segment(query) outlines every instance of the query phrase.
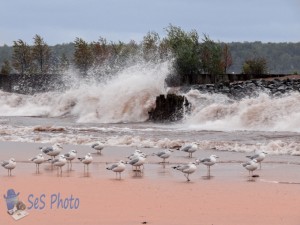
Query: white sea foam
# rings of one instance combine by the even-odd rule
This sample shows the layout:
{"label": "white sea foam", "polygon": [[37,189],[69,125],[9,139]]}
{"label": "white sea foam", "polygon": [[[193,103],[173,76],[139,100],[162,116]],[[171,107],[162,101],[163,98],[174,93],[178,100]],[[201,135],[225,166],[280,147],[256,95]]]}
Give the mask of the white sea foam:
{"label": "white sea foam", "polygon": [[281,97],[272,98],[268,94],[262,93],[257,97],[249,98],[245,98],[238,101],[233,101],[224,95],[216,94],[202,94],[195,90],[193,90],[186,94],[186,96],[193,105],[191,115],[187,116],[185,123],[185,127],[194,130],[218,130],[222,131],[243,130],[270,131],[291,131],[300,132],[300,94],[297,92]]}
{"label": "white sea foam", "polygon": [[[138,129],[132,130],[128,128],[113,127],[107,128],[78,128],[55,126],[37,126],[15,127],[7,125],[0,125],[0,141],[24,142],[53,143],[57,142],[65,144],[84,145],[90,145],[99,140],[108,146],[137,146],[143,148],[167,148],[178,149],[183,145],[191,141],[190,137],[193,136],[196,143],[201,151],[214,149],[215,150],[222,151],[243,152],[248,153],[258,151],[265,151],[271,154],[277,154],[300,155],[300,145],[299,141],[291,141],[292,136],[284,139],[276,138],[276,134],[269,134],[270,137],[275,137],[268,140],[267,139],[255,142],[247,140],[234,141],[235,138],[223,138],[223,132],[214,135],[219,135],[218,138],[213,138],[201,140],[199,137],[203,134],[192,134],[186,130],[184,135],[180,135],[181,130],[158,129],[149,133],[145,132],[146,129]],[[159,133],[159,135],[153,137],[147,134],[153,133]],[[254,136],[258,137],[262,134],[258,133],[259,134],[251,134],[248,138]],[[205,135],[209,135],[208,131]],[[168,133],[168,137],[164,136]]]}

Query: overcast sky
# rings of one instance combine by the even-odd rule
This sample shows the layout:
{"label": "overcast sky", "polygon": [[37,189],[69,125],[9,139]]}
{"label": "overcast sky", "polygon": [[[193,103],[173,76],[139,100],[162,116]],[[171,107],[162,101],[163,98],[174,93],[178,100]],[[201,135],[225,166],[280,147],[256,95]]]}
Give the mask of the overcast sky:
{"label": "overcast sky", "polygon": [[203,33],[210,35],[211,40],[228,42],[237,41],[288,42],[300,42],[300,0],[0,0],[0,47],[4,44],[12,45],[14,40],[22,39],[30,45],[35,34],[40,34],[49,45],[73,42],[77,36],[87,41],[96,41],[101,36],[110,41],[123,41],[127,42],[132,39],[139,42],[148,31],[157,31],[162,38],[166,34],[164,30],[169,24],[179,26],[186,31],[196,29],[201,37]]}

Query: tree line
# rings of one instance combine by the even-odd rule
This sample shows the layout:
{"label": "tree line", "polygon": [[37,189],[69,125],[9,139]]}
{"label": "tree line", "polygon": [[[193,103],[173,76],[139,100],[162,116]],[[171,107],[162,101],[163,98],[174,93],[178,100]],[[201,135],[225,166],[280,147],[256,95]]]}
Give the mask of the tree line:
{"label": "tree line", "polygon": [[260,42],[247,43],[225,43],[213,40],[205,33],[201,38],[195,30],[185,31],[177,26],[169,25],[165,30],[167,35],[162,38],[155,32],[148,32],[139,44],[133,40],[127,43],[121,42],[112,42],[102,37],[97,40],[90,43],[78,37],[72,43],[61,45],[49,46],[40,35],[35,35],[33,39],[33,43],[30,45],[20,39],[14,42],[12,47],[4,46],[0,48],[0,52],[1,74],[6,74],[17,73],[26,75],[41,74],[60,74],[72,67],[76,68],[83,76],[87,75],[90,71],[95,71],[101,75],[104,75],[112,70],[116,70],[125,66],[129,63],[137,62],[141,60],[145,62],[157,62],[172,59],[174,73],[180,75],[182,80],[188,80],[190,75],[212,74],[216,75],[220,75],[233,72],[251,74],[280,73],[297,73],[300,69],[300,43],[270,43],[264,44]]}

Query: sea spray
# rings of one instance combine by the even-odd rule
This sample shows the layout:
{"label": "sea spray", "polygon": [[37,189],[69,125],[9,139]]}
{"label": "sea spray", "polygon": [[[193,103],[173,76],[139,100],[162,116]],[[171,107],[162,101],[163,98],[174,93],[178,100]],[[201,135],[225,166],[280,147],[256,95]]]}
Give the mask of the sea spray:
{"label": "sea spray", "polygon": [[0,116],[29,116],[52,117],[70,116],[76,118],[76,121],[82,123],[90,123],[94,122],[99,123],[134,122],[142,122],[148,120],[148,113],[155,105],[155,99],[157,95],[165,93],[165,78],[170,72],[170,62],[164,62],[160,63],[138,63],[122,69],[102,82],[96,79],[82,79],[77,75],[67,77],[72,84],[68,89],[62,92],[54,92],[38,93],[34,95],[25,95],[1,92],[0,95]]}

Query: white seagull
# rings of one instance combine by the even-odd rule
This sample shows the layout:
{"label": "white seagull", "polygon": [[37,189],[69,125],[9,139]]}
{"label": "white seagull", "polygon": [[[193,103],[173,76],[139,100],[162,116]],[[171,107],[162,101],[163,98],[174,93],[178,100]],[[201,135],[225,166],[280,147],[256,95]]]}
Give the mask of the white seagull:
{"label": "white seagull", "polygon": [[36,156],[28,160],[35,163],[36,165],[36,173],[39,173],[39,169],[40,163],[41,165],[44,161],[45,163],[45,160],[42,153],[41,153]]}
{"label": "white seagull", "polygon": [[1,162],[1,166],[8,170],[8,176],[11,176],[12,175],[11,172],[16,166],[16,162],[14,158],[11,158],[7,161],[3,161]]}
{"label": "white seagull", "polygon": [[69,166],[70,163],[70,169],[72,169],[72,160],[74,160],[76,158],[77,152],[76,150],[72,150],[67,153],[65,154],[64,155],[68,163],[68,168]]}
{"label": "white seagull", "polygon": [[146,158],[145,156],[141,155],[136,155],[138,156],[134,156],[129,159],[131,160],[126,163],[129,164],[133,166],[134,168],[135,166],[135,171],[141,171],[141,168],[140,167],[144,165]]}
{"label": "white seagull", "polygon": [[251,172],[251,176],[253,176],[253,171],[257,169],[258,167],[257,161],[258,160],[255,159],[251,160],[247,162],[242,164],[242,166],[246,168],[249,172],[249,176],[250,176],[250,172]]}
{"label": "white seagull", "polygon": [[198,147],[196,143],[193,143],[186,145],[182,147],[181,147],[180,151],[183,151],[189,153],[189,157],[192,158],[192,154],[196,151],[197,151]]}
{"label": "white seagull", "polygon": [[104,144],[100,142],[93,144],[91,147],[96,150],[98,154],[101,154],[101,152],[104,148]]}
{"label": "white seagull", "polygon": [[157,156],[163,159],[163,162],[160,163],[165,163],[165,160],[170,157],[173,151],[168,149],[165,149],[156,153],[151,154],[154,156]]}
{"label": "white seagull", "polygon": [[60,155],[57,159],[53,159],[49,161],[53,164],[52,165],[58,168],[57,173],[58,171],[58,175],[60,170],[60,174],[62,174],[62,168],[67,162],[67,161],[64,155]]}
{"label": "white seagull", "polygon": [[197,168],[195,163],[189,162],[190,163],[183,165],[179,165],[172,168],[180,171],[181,171],[187,179],[188,183],[190,181],[189,176],[191,174],[195,172]]}
{"label": "white seagull", "polygon": [[214,165],[219,157],[215,155],[211,155],[210,157],[201,159],[197,159],[196,162],[199,165],[201,163],[207,166],[208,170],[208,176],[210,176],[210,167]]}
{"label": "white seagull", "polygon": [[261,152],[260,152],[251,156],[245,156],[248,158],[252,160],[254,159],[259,163],[260,167],[261,170],[261,163],[265,158],[267,153],[263,151]]}
{"label": "white seagull", "polygon": [[53,158],[54,158],[59,155],[63,148],[59,143],[55,143],[53,146],[49,147],[40,147],[40,150],[45,154],[52,157]]}
{"label": "white seagull", "polygon": [[135,158],[137,156],[142,156],[146,157],[146,154],[141,151],[138,149],[137,149],[133,152],[135,153],[133,153],[126,158],[130,159]]}
{"label": "white seagull", "polygon": [[116,180],[117,178],[118,173],[119,175],[119,179],[121,179],[121,173],[125,170],[126,166],[124,161],[122,160],[120,160],[120,161],[111,165],[106,168],[108,170],[110,170],[116,173]]}
{"label": "white seagull", "polygon": [[88,166],[91,162],[92,164],[93,158],[91,155],[91,153],[89,153],[84,157],[78,158],[78,160],[80,160],[84,165],[84,170],[85,172],[85,167],[87,167],[87,172],[88,170]]}
{"label": "white seagull", "polygon": [[[139,155],[140,156],[144,158],[148,157],[147,156],[147,155],[138,149],[136,149],[135,152],[128,156],[127,158],[130,160],[136,159]],[[141,166],[144,167],[144,165]]]}

